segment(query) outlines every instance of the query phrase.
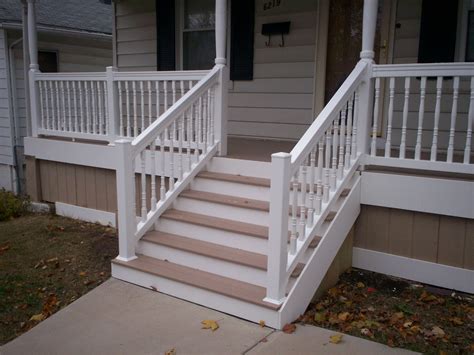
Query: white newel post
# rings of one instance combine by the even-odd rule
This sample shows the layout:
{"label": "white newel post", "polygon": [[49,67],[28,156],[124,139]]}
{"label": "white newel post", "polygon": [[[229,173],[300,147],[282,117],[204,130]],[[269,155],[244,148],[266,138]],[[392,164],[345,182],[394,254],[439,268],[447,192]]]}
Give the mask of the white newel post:
{"label": "white newel post", "polygon": [[215,64],[220,67],[219,80],[219,85],[215,91],[215,139],[220,141],[218,152],[219,155],[227,155],[227,111],[228,103],[227,99],[228,93],[228,87],[229,75],[228,68],[226,65],[226,50],[227,28],[227,0],[216,0],[215,6],[216,12],[215,39],[216,43],[216,53]]}
{"label": "white newel post", "polygon": [[272,154],[271,171],[270,206],[270,216],[267,263],[267,291],[265,301],[276,304],[280,304],[284,301],[286,288],[286,278],[288,231],[289,191],[291,176],[291,155],[287,153],[276,153]]}
{"label": "white newel post", "polygon": [[358,153],[365,154],[369,151],[370,134],[371,130],[373,109],[373,100],[374,84],[371,78],[372,74],[372,66],[374,62],[374,45],[378,6],[378,0],[364,0],[363,19],[362,48],[360,55],[361,60],[368,63],[364,80],[359,88],[358,103],[358,125],[357,130],[358,134],[357,139],[357,149]]}
{"label": "white newel post", "polygon": [[135,259],[135,240],[136,222],[135,199],[135,189],[134,160],[132,154],[132,149],[131,142],[127,140],[118,140],[115,142],[116,148],[117,167],[116,172],[118,219],[119,239],[119,256],[116,258],[123,261],[129,261]]}
{"label": "white newel post", "polygon": [[118,108],[117,104],[118,100],[118,92],[116,87],[114,84],[114,74],[118,69],[114,67],[110,66],[106,68],[107,92],[107,107],[108,117],[107,115],[108,123],[108,130],[107,134],[109,138],[109,145],[114,145],[114,142],[117,138],[121,132],[118,132],[119,123],[118,122]]}
{"label": "white newel post", "polygon": [[37,36],[36,21],[35,0],[27,0],[27,16],[28,36],[29,54],[30,62],[29,79],[28,77],[29,84],[31,119],[31,134],[34,138],[38,136],[37,132],[40,112],[40,108],[39,95],[35,81],[35,76],[39,71],[38,59]]}

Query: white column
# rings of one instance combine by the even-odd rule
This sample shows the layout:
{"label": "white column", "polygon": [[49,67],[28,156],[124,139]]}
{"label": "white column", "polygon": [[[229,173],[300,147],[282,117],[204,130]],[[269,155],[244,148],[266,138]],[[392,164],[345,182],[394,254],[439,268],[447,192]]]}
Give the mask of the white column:
{"label": "white column", "polygon": [[123,134],[123,132],[119,132],[119,123],[118,104],[117,100],[118,96],[118,91],[114,81],[114,74],[118,69],[114,67],[110,66],[106,67],[107,85],[107,109],[108,113],[107,115],[108,123],[108,127],[109,131],[107,133],[109,140],[109,145],[114,145],[114,142],[117,138],[117,136]]}
{"label": "white column", "polygon": [[364,0],[363,17],[362,47],[360,54],[360,58],[365,60],[374,61],[374,42],[376,26],[378,7],[378,0]]}
{"label": "white column", "polygon": [[216,12],[215,27],[216,54],[215,63],[216,64],[226,65],[226,49],[227,27],[227,0],[216,0],[215,7]]}
{"label": "white column", "polygon": [[29,47],[30,65],[30,69],[39,69],[38,64],[38,55],[37,38],[36,19],[35,4],[35,0],[27,0],[28,6],[28,12],[27,16],[28,24],[28,41]]}

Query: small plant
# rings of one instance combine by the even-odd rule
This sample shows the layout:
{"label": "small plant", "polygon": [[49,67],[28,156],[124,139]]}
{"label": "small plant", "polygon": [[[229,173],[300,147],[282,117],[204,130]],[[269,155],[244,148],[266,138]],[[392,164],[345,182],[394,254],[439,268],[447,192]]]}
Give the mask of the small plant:
{"label": "small plant", "polygon": [[29,198],[22,196],[17,196],[13,193],[2,188],[0,191],[0,221],[4,221],[10,219],[23,215],[27,210],[30,203]]}

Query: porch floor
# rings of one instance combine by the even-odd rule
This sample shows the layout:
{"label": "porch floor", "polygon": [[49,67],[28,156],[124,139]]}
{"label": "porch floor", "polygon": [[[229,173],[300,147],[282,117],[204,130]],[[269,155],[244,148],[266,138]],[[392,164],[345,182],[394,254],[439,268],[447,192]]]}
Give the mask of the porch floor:
{"label": "porch floor", "polygon": [[229,158],[258,161],[269,162],[271,161],[271,154],[279,152],[285,152],[289,153],[297,142],[289,141],[281,141],[258,139],[253,139],[233,137],[228,137],[228,155],[225,157]]}

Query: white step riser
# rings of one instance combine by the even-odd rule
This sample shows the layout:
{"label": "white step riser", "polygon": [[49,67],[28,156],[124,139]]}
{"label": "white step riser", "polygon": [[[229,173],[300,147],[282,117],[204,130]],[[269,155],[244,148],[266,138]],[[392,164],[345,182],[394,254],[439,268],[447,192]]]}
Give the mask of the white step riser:
{"label": "white step riser", "polygon": [[210,216],[228,219],[248,223],[265,226],[268,226],[269,216],[268,212],[232,206],[188,198],[179,197],[174,205],[175,209],[191,212],[198,213]]}
{"label": "white step riser", "polygon": [[226,277],[257,285],[264,287],[266,286],[266,271],[214,258],[201,255],[148,242],[141,240],[137,248],[139,253],[162,260],[167,260],[173,263],[220,275]]}
{"label": "white step riser", "polygon": [[258,200],[269,201],[270,195],[270,189],[266,187],[244,184],[217,180],[202,178],[197,177],[197,178],[193,180],[191,187],[192,189],[201,191],[217,193],[239,197],[254,199]]}
{"label": "white step riser", "polygon": [[168,233],[175,234],[195,239],[235,248],[237,248],[262,254],[266,254],[267,250],[267,240],[265,239],[249,236],[226,231],[188,223],[160,218],[156,224],[155,229],[161,231]]}
{"label": "white step riser", "polygon": [[257,323],[261,320],[264,320],[266,325],[275,328],[280,328],[283,326],[279,321],[279,312],[262,307],[215,293],[154,275],[125,267],[121,265],[112,264],[112,276],[116,278],[148,288],[154,287],[160,292],[214,309],[240,317]]}
{"label": "white step riser", "polygon": [[263,162],[247,160],[219,157],[215,157],[208,163],[207,167],[208,171],[214,172],[231,174],[238,175],[258,177],[263,178],[270,178],[271,167],[271,163],[267,162]]}

